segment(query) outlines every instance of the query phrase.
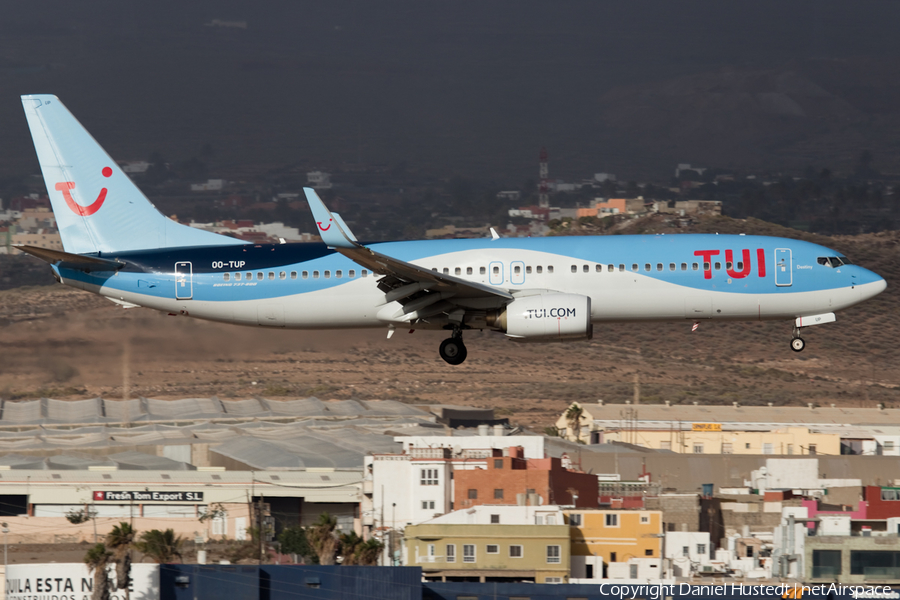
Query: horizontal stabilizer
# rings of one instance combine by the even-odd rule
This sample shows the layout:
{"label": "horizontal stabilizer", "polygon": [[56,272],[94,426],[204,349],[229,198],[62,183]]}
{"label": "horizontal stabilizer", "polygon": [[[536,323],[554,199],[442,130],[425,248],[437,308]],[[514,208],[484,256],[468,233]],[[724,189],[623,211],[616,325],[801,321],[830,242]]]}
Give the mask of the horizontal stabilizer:
{"label": "horizontal stabilizer", "polygon": [[48,263],[61,268],[75,269],[88,272],[95,271],[117,271],[124,267],[125,263],[114,260],[76,254],[44,248],[26,245],[13,245],[16,249],[32,255]]}

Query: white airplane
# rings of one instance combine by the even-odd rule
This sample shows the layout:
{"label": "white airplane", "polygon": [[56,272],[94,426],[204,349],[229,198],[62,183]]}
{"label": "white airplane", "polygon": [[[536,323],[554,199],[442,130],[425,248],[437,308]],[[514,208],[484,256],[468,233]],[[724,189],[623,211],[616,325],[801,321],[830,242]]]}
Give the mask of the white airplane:
{"label": "white airplane", "polygon": [[330,212],[312,189],[304,189],[324,244],[252,244],[180,224],[161,214],[54,95],[26,95],[22,101],[63,244],[62,252],[27,246],[18,248],[50,263],[59,282],[101,295],[125,307],[146,307],[178,315],[251,326],[306,329],[387,327],[389,337],[395,328],[447,330],[450,336],[440,344],[440,355],[448,364],[461,364],[468,354],[461,336],[468,329],[489,329],[521,342],[590,340],[594,323],[624,321],[781,320],[793,322],[792,350],[800,352],[806,345],[799,335],[801,328],[835,321],[835,312],[871,298],[886,288],[884,279],[827,247],[783,238],[705,234],[438,240],[361,244],[338,214]]}

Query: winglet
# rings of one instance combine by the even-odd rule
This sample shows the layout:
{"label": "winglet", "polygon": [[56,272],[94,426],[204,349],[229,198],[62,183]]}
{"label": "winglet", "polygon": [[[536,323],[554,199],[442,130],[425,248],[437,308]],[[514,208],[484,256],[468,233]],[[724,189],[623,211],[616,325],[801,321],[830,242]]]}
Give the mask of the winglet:
{"label": "winglet", "polygon": [[304,192],[317,225],[318,232],[325,244],[332,248],[353,248],[357,246],[353,241],[352,233],[343,231],[346,226],[340,218],[330,212],[316,193],[312,188],[304,188]]}
{"label": "winglet", "polygon": [[499,235],[493,227],[492,228],[491,226],[490,231],[492,237],[492,241],[499,239],[501,239]]}

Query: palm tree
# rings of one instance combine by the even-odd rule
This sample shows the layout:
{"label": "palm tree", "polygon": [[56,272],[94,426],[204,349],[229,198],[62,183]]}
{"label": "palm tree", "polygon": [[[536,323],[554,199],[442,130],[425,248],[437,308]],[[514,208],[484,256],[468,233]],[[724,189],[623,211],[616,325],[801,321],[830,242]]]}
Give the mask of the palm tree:
{"label": "palm tree", "polygon": [[93,573],[93,580],[92,600],[110,600],[110,584],[107,569],[113,554],[108,551],[104,544],[99,543],[89,549],[84,558],[84,562],[88,566],[89,572]]}
{"label": "palm tree", "polygon": [[581,429],[580,423],[584,413],[583,408],[576,402],[571,405],[567,410],[565,414],[565,417],[573,433],[575,440],[573,441],[580,441]]}
{"label": "palm tree", "polygon": [[136,533],[132,526],[126,522],[120,522],[120,524],[113,527],[112,531],[107,535],[106,544],[112,551],[116,567],[116,585],[117,589],[124,589],[126,599],[130,599],[130,585],[131,581],[130,572],[132,560],[131,551],[135,541]]}
{"label": "palm tree", "polygon": [[373,566],[377,565],[378,560],[381,555],[385,544],[373,538],[368,539],[357,547],[357,556],[356,561],[358,565],[367,566]]}
{"label": "palm tree", "polygon": [[142,533],[139,541],[134,543],[134,547],[144,554],[150,557],[156,562],[160,564],[174,562],[175,558],[182,559],[182,547],[185,541],[183,537],[179,536],[175,536],[173,529],[168,529],[164,531],[156,530],[152,530]]}
{"label": "palm tree", "polygon": [[317,521],[307,529],[307,539],[310,545],[319,558],[319,564],[324,565],[331,565],[335,564],[335,556],[338,549],[339,541],[334,532],[337,524],[337,519],[326,512],[321,514]]}

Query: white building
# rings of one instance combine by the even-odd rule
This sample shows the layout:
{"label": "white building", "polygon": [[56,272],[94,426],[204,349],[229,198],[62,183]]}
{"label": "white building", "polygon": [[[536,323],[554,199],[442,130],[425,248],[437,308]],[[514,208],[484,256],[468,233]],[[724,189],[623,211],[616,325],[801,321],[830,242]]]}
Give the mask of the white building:
{"label": "white building", "polygon": [[664,548],[665,556],[670,562],[674,577],[687,577],[695,573],[703,572],[705,567],[710,566],[711,545],[709,532],[680,532],[670,531],[665,533],[665,543]]}
{"label": "white building", "polygon": [[311,172],[307,172],[307,183],[315,189],[330,189],[333,185],[330,180],[330,174],[322,171],[313,171]]}
{"label": "white building", "polygon": [[446,448],[451,450],[454,457],[461,457],[464,450],[501,450],[505,456],[509,448],[518,446],[524,448],[524,459],[541,459],[546,457],[545,450],[545,436],[511,436],[495,435],[451,436],[396,436],[393,441],[402,443],[403,452],[409,452],[410,448]]}
{"label": "white building", "polygon": [[563,512],[559,506],[551,505],[543,506],[495,505],[478,505],[467,509],[453,511],[429,520],[428,524],[481,524],[486,525],[493,524],[516,525],[559,525],[564,524]]}

